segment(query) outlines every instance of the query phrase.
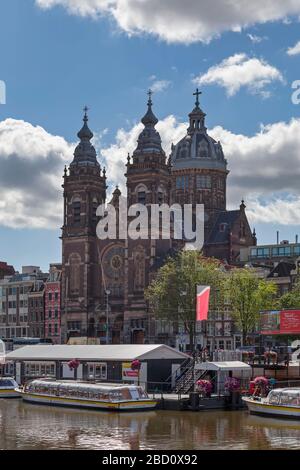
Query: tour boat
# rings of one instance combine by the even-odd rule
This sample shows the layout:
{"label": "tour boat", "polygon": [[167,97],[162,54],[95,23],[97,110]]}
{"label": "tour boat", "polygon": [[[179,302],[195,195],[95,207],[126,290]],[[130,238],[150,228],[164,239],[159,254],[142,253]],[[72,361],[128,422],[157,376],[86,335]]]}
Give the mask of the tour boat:
{"label": "tour boat", "polygon": [[262,415],[266,416],[291,418],[300,420],[300,387],[294,388],[281,388],[271,390],[266,398],[250,397],[243,397],[242,399],[246,404],[251,414]]}
{"label": "tour boat", "polygon": [[24,401],[39,404],[97,409],[102,410],[129,411],[138,410],[150,410],[156,407],[158,401],[149,398],[146,392],[141,386],[134,385],[103,383],[92,383],[80,381],[65,381],[45,379],[34,379],[26,384],[23,388],[20,388],[20,392]]}
{"label": "tour boat", "polygon": [[12,378],[10,377],[0,377],[0,398],[20,398],[20,393],[16,391],[16,390],[18,386],[17,382]]}

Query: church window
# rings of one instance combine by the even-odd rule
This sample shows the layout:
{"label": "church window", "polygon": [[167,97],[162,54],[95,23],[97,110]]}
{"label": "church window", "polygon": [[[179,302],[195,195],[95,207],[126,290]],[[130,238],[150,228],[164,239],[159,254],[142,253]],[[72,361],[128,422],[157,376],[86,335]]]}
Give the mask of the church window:
{"label": "church window", "polygon": [[176,189],[188,189],[189,183],[189,176],[187,175],[183,175],[185,176],[178,176],[176,179]]}
{"label": "church window", "polygon": [[133,255],[134,263],[134,277],[133,275],[134,283],[134,290],[136,291],[143,290],[145,287],[145,252],[143,248],[139,247],[134,251]]}
{"label": "church window", "polygon": [[209,175],[197,175],[196,181],[196,185],[197,189],[211,189],[211,176]]}
{"label": "church window", "polygon": [[96,222],[97,218],[96,213],[98,207],[98,203],[97,201],[93,201],[92,206],[92,221],[95,222]]}
{"label": "church window", "polygon": [[163,198],[164,200],[163,194],[162,192],[158,192],[158,204],[162,204],[163,202]]}
{"label": "church window", "polygon": [[69,261],[70,263],[70,290],[71,294],[74,294],[79,293],[80,281],[80,263],[81,259],[79,255],[77,254],[72,254]]}
{"label": "church window", "polygon": [[139,191],[138,193],[138,197],[137,197],[139,205],[140,204],[145,204],[146,202],[146,192],[144,191]]}
{"label": "church window", "polygon": [[72,204],[73,212],[73,220],[75,224],[80,223],[81,219],[81,202],[77,200],[75,202],[74,200]]}

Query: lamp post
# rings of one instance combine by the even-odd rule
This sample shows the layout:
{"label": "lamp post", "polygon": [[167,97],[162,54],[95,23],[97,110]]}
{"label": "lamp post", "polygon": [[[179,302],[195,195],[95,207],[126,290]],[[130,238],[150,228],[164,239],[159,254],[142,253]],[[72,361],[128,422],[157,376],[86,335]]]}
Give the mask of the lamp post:
{"label": "lamp post", "polygon": [[[187,291],[181,291],[180,294],[181,297],[186,297],[187,293]],[[186,331],[186,327],[184,330],[184,334],[188,333]],[[186,345],[186,340],[185,343]]]}
{"label": "lamp post", "polygon": [[109,304],[108,299],[110,294],[110,290],[105,290],[106,298],[106,344],[108,344],[109,338]]}

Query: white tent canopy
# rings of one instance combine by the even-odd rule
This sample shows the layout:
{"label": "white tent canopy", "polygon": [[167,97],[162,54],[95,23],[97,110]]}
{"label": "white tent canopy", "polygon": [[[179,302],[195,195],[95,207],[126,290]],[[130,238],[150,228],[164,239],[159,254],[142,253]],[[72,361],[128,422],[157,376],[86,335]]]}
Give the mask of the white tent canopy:
{"label": "white tent canopy", "polygon": [[251,367],[250,365],[240,361],[228,361],[224,362],[203,362],[195,365],[195,368],[199,370],[216,371],[247,371],[245,370],[251,371]]}

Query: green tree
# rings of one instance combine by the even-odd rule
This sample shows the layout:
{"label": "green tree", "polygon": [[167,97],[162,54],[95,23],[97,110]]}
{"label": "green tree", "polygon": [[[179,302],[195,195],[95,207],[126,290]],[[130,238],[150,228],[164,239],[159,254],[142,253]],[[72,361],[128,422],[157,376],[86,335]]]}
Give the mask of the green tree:
{"label": "green tree", "polygon": [[242,334],[244,345],[247,341],[247,336],[255,330],[258,326],[260,311],[265,310],[273,309],[275,304],[275,299],[277,288],[275,284],[259,278],[253,269],[234,269],[229,275],[226,284],[226,288],[228,299],[233,317]]}
{"label": "green tree", "polygon": [[194,342],[196,322],[196,289],[197,285],[206,285],[211,286],[210,309],[216,308],[216,306],[221,304],[224,290],[224,275],[221,264],[218,260],[203,257],[201,253],[197,251],[181,251],[174,257],[168,259],[166,263],[158,272],[155,278],[146,291],[146,298],[148,299],[150,308],[157,319],[165,319],[174,322],[178,321],[184,324],[185,330],[189,335],[191,349],[194,350]]}
{"label": "green tree", "polygon": [[291,291],[287,293],[280,297],[279,302],[279,308],[282,309],[300,309],[300,280],[294,284],[294,285]]}

